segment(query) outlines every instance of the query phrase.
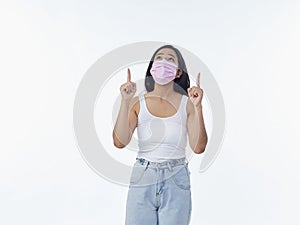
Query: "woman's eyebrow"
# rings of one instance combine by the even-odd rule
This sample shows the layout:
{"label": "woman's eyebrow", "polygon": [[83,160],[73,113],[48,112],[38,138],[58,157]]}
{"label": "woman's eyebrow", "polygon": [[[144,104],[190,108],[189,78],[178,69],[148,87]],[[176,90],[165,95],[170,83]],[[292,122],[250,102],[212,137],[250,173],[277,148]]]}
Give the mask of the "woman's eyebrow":
{"label": "woman's eyebrow", "polygon": [[[177,58],[172,54],[167,54],[169,55],[175,58]],[[157,56],[159,55],[163,55],[165,53],[158,53]]]}

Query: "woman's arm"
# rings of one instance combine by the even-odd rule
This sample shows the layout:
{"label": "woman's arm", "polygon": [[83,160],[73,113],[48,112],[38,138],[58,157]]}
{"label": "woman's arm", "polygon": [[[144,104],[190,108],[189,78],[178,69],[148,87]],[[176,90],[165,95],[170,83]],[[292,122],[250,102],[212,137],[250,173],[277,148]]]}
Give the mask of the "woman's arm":
{"label": "woman's arm", "polygon": [[137,121],[136,104],[138,101],[138,96],[136,96],[130,100],[126,100],[122,99],[119,112],[113,132],[113,139],[114,145],[118,148],[124,148],[130,141],[135,129],[137,125]]}
{"label": "woman's arm", "polygon": [[192,149],[196,154],[200,154],[204,152],[208,140],[204,122],[202,110],[202,105],[194,106],[192,102],[188,98],[187,111],[187,126],[190,146]]}
{"label": "woman's arm", "polygon": [[135,108],[136,104],[134,103],[138,102],[138,96],[134,97],[133,97],[136,91],[136,83],[131,81],[131,73],[129,67],[127,70],[127,82],[121,85],[120,90],[122,98],[121,99],[121,103],[120,108],[115,126],[113,132],[113,141],[115,146],[119,148],[122,148],[126,146],[130,141],[133,133],[137,124],[137,116]]}

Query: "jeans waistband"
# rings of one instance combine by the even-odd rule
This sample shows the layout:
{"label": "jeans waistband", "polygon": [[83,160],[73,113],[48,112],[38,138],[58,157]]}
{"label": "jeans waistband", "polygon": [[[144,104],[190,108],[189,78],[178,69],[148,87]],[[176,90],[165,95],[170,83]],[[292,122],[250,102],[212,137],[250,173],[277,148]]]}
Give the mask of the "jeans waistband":
{"label": "jeans waistband", "polygon": [[162,162],[155,162],[149,161],[143,158],[136,158],[136,161],[142,165],[146,166],[146,167],[150,166],[151,167],[163,168],[164,167],[173,167],[179,165],[187,165],[188,163],[185,157],[178,159],[172,159]]}

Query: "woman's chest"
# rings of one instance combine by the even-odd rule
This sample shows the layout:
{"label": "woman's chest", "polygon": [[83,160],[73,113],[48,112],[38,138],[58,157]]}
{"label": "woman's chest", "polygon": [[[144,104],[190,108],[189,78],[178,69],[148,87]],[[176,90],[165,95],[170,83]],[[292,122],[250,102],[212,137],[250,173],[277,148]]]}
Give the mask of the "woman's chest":
{"label": "woman's chest", "polygon": [[164,101],[149,99],[148,99],[145,101],[147,109],[148,110],[150,114],[154,115],[154,116],[163,118],[170,117],[174,116],[177,112],[179,108],[180,104],[180,102],[176,101],[175,103],[173,100],[173,102],[165,100]]}

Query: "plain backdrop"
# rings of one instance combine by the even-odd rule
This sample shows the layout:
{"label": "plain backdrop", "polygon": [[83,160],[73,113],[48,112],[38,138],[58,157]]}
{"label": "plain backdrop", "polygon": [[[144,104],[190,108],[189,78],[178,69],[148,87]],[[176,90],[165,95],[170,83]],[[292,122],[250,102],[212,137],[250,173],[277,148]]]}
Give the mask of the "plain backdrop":
{"label": "plain backdrop", "polygon": [[[111,183],[97,175],[84,161],[76,144],[72,123],[73,103],[77,88],[84,74],[96,60],[117,47],[139,41],[162,41],[182,46],[197,55],[209,68],[221,89],[226,109],[226,135],[220,152],[216,160],[205,173],[197,173],[203,156],[195,155],[191,163],[193,204],[191,225],[299,225],[300,176],[299,129],[299,96],[300,8],[299,1],[285,0],[172,1],[168,0],[138,1],[54,1],[0,1],[0,97],[1,106],[0,129],[1,134],[0,151],[0,224],[11,225],[23,224],[38,225],[75,225],[124,224],[127,188]],[[119,73],[106,89],[108,93],[117,96],[120,85],[127,80],[125,70]],[[112,123],[102,124],[100,114],[95,120],[97,129],[106,129],[109,137],[112,130]],[[133,160],[133,154],[125,149],[108,148],[113,156],[132,154],[126,159]],[[143,77],[138,68],[133,68],[132,78]],[[103,101],[102,105],[111,117],[110,105]],[[206,112],[207,123],[209,128],[209,116]],[[107,145],[113,145],[108,139]]]}

